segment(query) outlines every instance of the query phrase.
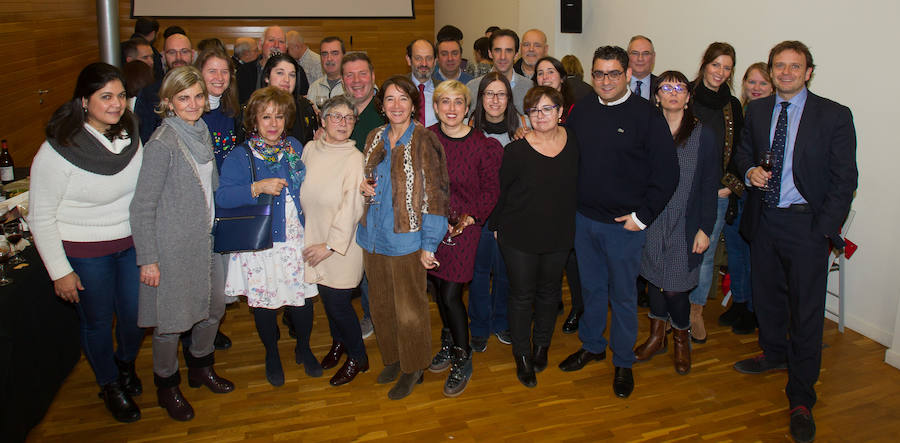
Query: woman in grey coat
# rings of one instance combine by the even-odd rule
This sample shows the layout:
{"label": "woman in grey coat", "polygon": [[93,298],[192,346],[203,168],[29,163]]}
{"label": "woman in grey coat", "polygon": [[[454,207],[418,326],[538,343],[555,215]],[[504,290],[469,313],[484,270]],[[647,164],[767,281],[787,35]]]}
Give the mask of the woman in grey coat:
{"label": "woman in grey coat", "polygon": [[213,258],[210,232],[214,215],[213,191],[218,182],[210,134],[201,116],[207,108],[205,84],[199,71],[195,67],[185,66],[170,71],[164,79],[160,91],[161,101],[157,111],[164,120],[145,146],[143,161],[130,211],[132,228],[140,274],[138,325],[154,328],[153,341],[154,378],[159,403],[175,420],[184,421],[194,418],[193,410],[180,391],[177,352],[180,333],[192,330],[190,349],[185,352],[190,387],[204,385],[217,394],[234,390],[232,382],[218,376],[213,369],[215,335],[224,310],[223,288],[213,287],[224,283],[222,262]]}

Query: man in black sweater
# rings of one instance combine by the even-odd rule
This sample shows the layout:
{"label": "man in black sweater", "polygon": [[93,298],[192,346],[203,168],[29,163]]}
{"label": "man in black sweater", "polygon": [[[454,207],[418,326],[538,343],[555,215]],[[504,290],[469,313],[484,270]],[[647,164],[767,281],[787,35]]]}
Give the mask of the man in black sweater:
{"label": "man in black sweater", "polygon": [[591,73],[594,93],[576,103],[566,123],[575,134],[580,148],[575,246],[581,278],[585,310],[579,326],[579,337],[584,345],[558,365],[564,371],[577,371],[590,361],[605,359],[607,342],[603,335],[606,325],[608,303],[613,308],[609,343],[612,350],[615,370],[613,389],[617,396],[625,398],[632,392],[634,384],[631,367],[635,359],[633,351],[638,329],[635,280],[639,272],[646,227],[656,219],[674,192],[679,178],[679,168],[673,138],[663,117],[648,101],[634,95],[628,88],[631,75],[628,55],[621,47],[603,46],[594,53]]}

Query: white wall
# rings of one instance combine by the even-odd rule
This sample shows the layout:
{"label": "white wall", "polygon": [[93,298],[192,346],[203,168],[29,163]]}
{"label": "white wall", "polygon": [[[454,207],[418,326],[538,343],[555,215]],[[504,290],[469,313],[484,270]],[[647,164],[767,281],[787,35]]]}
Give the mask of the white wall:
{"label": "white wall", "polygon": [[900,151],[894,126],[900,122],[900,87],[895,79],[900,69],[900,59],[893,53],[900,36],[896,20],[900,15],[900,3],[888,0],[849,2],[834,0],[799,0],[790,2],[771,0],[733,3],[707,0],[688,0],[677,4],[647,0],[583,1],[583,34],[559,34],[559,2],[528,0],[497,2],[465,0],[437,1],[435,26],[453,22],[443,16],[444,9],[466,10],[451,17],[461,28],[470,22],[486,23],[487,8],[496,15],[495,3],[505,3],[506,13],[497,17],[515,18],[514,29],[521,32],[530,27],[539,27],[551,35],[551,53],[557,57],[571,52],[580,58],[589,72],[592,52],[600,45],[613,44],[625,46],[633,34],[645,34],[653,40],[657,54],[655,73],[677,68],[693,79],[705,48],[711,41],[727,41],[737,49],[736,76],[740,77],[750,63],[766,60],[770,47],[783,40],[801,40],[810,47],[817,66],[810,90],[846,105],[854,112],[858,145],[859,187],[852,207],[858,212],[848,237],[860,246],[847,265],[847,326],[887,346],[894,345],[893,353],[900,354],[900,271],[900,230],[894,226],[900,218]]}

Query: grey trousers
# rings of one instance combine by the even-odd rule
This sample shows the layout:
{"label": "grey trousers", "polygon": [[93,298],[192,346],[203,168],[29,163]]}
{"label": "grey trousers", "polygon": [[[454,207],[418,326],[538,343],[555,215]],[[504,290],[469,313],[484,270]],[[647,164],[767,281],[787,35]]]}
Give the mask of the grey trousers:
{"label": "grey trousers", "polygon": [[[209,317],[193,325],[191,329],[191,343],[189,351],[193,357],[200,358],[211,354],[214,350],[214,342],[220,321],[225,312],[224,293],[225,275],[228,255],[212,253],[212,261],[213,265],[209,312]],[[157,327],[154,331],[152,341],[154,374],[164,378],[169,377],[178,371],[178,359],[177,355],[181,333],[170,333],[160,334]]]}

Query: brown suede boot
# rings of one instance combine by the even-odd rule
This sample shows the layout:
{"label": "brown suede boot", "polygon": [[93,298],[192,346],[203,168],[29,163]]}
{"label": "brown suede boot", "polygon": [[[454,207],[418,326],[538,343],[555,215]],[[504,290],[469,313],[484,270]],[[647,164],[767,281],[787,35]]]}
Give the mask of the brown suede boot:
{"label": "brown suede boot", "polygon": [[645,361],[649,360],[655,355],[667,352],[667,339],[665,329],[666,325],[666,321],[652,318],[650,320],[650,335],[644,343],[637,347],[634,351],[635,357],[637,361]]}
{"label": "brown suede boot", "polygon": [[674,367],[677,373],[683,375],[687,374],[691,368],[691,353],[689,336],[690,334],[689,330],[679,330],[673,328],[674,356]]}
{"label": "brown suede boot", "polygon": [[703,305],[695,304],[692,303],[690,311],[690,340],[696,343],[701,344],[706,343],[707,339],[707,330],[706,332],[703,316]]}

